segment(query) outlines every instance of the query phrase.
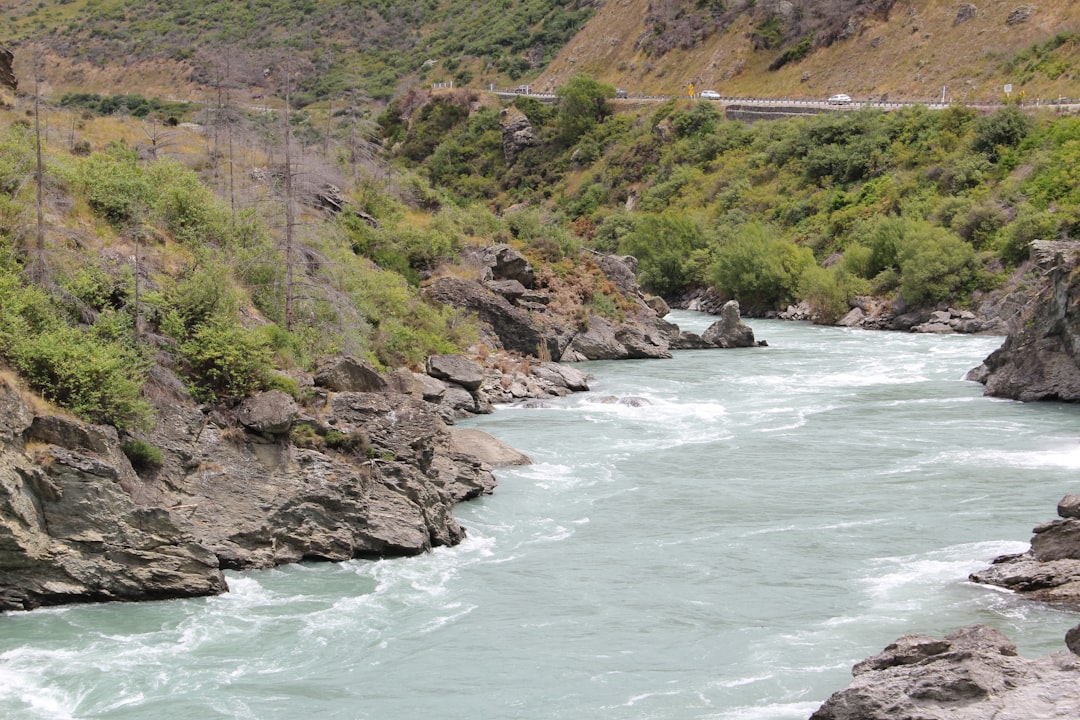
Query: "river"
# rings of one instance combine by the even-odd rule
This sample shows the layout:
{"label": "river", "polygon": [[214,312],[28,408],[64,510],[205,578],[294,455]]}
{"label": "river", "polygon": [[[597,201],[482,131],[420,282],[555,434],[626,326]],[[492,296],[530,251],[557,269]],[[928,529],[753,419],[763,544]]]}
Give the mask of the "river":
{"label": "river", "polygon": [[[1080,489],[1080,406],[1019,403],[988,398],[962,375],[998,346],[1002,338],[889,333],[750,320],[764,348],[678,352],[672,360],[589,363],[593,390],[530,409],[506,407],[463,424],[484,429],[532,456],[532,466],[500,470],[496,494],[458,506],[456,515],[469,532],[464,543],[416,558],[291,566],[268,571],[228,574],[231,592],[220,597],[147,603],[68,606],[0,616],[0,715],[8,720],[79,718],[200,718],[403,720],[435,716],[449,720],[790,720],[806,718],[833,691],[848,685],[851,665],[909,631],[940,635],[976,621],[1001,629],[1030,657],[1063,648],[1063,634],[1079,619],[965,580],[997,554],[1026,550],[1032,526],[1053,518],[1058,499]],[[686,329],[701,331],[713,318],[681,311],[672,318]]]}

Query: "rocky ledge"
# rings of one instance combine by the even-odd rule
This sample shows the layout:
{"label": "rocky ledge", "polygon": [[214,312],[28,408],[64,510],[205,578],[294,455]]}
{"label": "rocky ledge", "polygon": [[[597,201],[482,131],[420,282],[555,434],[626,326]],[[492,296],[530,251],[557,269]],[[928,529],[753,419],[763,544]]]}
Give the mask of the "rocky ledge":
{"label": "rocky ledge", "polygon": [[1080,273],[1075,272],[1080,263],[1080,241],[1040,241],[1032,244],[1032,256],[1040,276],[1040,286],[1033,299],[1021,308],[1011,323],[1007,339],[1004,344],[968,375],[968,379],[983,383],[987,395],[1026,401],[1045,400],[1080,401]]}
{"label": "rocky ledge", "polygon": [[941,639],[919,634],[901,637],[878,654],[855,665],[852,672],[854,679],[849,687],[834,694],[811,716],[811,720],[1019,720],[1080,717],[1080,625],[1071,629],[1065,637],[1068,648],[1037,659],[1019,657],[1015,645],[998,631],[981,624],[963,628]]}
{"label": "rocky ledge", "polygon": [[[162,366],[155,369],[151,391],[158,401],[154,428],[122,438],[114,428],[90,425],[64,415],[36,410],[34,400],[0,379],[0,611],[70,602],[157,599],[223,593],[227,588],[221,569],[261,568],[289,562],[408,555],[459,542],[465,534],[452,515],[453,504],[493,490],[495,466],[526,463],[529,459],[483,432],[452,427],[455,418],[491,409],[491,401],[553,397],[588,388],[585,374],[565,366],[492,355],[490,368],[459,355],[431,357],[426,374],[401,370],[385,376],[355,357],[328,358],[313,374],[300,376],[302,403],[280,391],[265,392],[238,402],[197,407],[176,378]],[[147,459],[146,447],[161,455]]]}
{"label": "rocky ledge", "polygon": [[598,255],[588,258],[612,289],[607,299],[617,296],[618,311],[603,313],[591,309],[583,294],[595,298],[596,290],[572,286],[554,276],[540,278],[523,255],[505,243],[474,249],[462,266],[476,270],[471,277],[444,276],[427,280],[423,292],[429,300],[475,313],[484,328],[483,343],[489,347],[514,354],[570,362],[592,360],[669,358],[673,349],[750,347],[756,345],[752,331],[740,321],[738,303],[729,306],[716,326],[700,336],[682,331],[664,318],[670,310],[664,299],[643,294],[636,279],[637,261],[631,256]]}
{"label": "rocky ledge", "polygon": [[1002,587],[1034,600],[1046,602],[1072,610],[1080,611],[1080,495],[1066,495],[1058,505],[1059,519],[1035,526],[1030,548],[1026,553],[998,556],[990,567],[970,575],[971,581]]}

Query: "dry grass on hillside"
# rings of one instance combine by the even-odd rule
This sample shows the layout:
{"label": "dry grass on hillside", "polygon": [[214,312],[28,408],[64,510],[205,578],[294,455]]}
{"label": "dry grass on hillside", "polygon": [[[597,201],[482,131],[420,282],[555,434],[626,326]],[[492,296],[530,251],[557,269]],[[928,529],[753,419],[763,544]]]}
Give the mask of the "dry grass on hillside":
{"label": "dry grass on hillside", "polygon": [[580,71],[606,82],[627,89],[632,93],[676,95],[685,93],[690,82],[697,90],[713,89],[724,95],[818,99],[836,92],[847,92],[858,99],[886,94],[895,99],[926,101],[940,99],[943,85],[948,99],[971,101],[1000,100],[1004,83],[1015,83],[1014,92],[1024,88],[1027,99],[1080,96],[1080,52],[1063,58],[1068,69],[1055,80],[1039,73],[1022,88],[1017,79],[1008,75],[1002,62],[1062,31],[1080,31],[1080,3],[1055,0],[1038,4],[1027,22],[1007,25],[1008,16],[1020,5],[1014,0],[986,0],[977,4],[976,16],[956,25],[959,3],[942,0],[914,0],[896,3],[887,21],[869,17],[854,37],[814,51],[805,59],[771,72],[767,68],[781,50],[753,52],[748,38],[754,24],[745,16],[724,34],[712,37],[696,49],[673,51],[661,58],[649,57],[635,48],[635,41],[647,31],[644,21],[649,0],[608,0],[586,27],[562,51],[532,86],[542,90],[552,89]]}

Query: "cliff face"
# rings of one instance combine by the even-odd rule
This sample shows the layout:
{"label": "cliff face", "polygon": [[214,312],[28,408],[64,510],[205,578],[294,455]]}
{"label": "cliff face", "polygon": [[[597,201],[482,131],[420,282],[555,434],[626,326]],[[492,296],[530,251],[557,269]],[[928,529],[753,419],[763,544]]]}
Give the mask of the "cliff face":
{"label": "cliff face", "polygon": [[1043,242],[1033,243],[1032,255],[1043,276],[1043,285],[1013,323],[1004,345],[988,357],[981,366],[969,373],[968,378],[985,384],[987,395],[1027,401],[1038,400],[1057,400],[1073,402],[1080,400],[1080,274],[1080,242]]}
{"label": "cliff face", "polygon": [[163,368],[157,374],[158,415],[154,428],[138,437],[161,451],[160,461],[136,473],[115,430],[32,409],[15,388],[0,379],[0,611],[71,602],[154,599],[212,594],[227,590],[220,568],[267,567],[288,562],[415,554],[461,541],[465,533],[451,514],[454,503],[494,489],[491,466],[458,443],[441,417],[458,413],[451,399],[458,391],[479,406],[479,388],[471,392],[454,383],[400,373],[392,384],[348,358],[320,376],[333,390],[306,376],[308,402],[301,406],[282,391],[270,391],[235,404],[197,407]]}
{"label": "cliff face", "polygon": [[92,427],[58,417],[37,417],[12,388],[0,383],[0,610],[30,608],[41,604],[122,599],[135,600],[215,594],[227,589],[215,555],[179,528],[168,509],[139,506],[127,492],[137,477],[120,450],[116,433],[109,428]]}

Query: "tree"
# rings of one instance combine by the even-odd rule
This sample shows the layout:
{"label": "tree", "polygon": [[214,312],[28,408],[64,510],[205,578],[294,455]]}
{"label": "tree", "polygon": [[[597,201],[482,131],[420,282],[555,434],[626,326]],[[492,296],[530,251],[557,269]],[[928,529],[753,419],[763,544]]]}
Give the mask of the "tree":
{"label": "tree", "polygon": [[613,86],[599,82],[587,75],[579,73],[570,79],[566,85],[557,88],[556,93],[559,100],[558,113],[556,121],[560,140],[566,147],[574,144],[578,139],[611,114],[607,99],[615,96],[615,90]]}

